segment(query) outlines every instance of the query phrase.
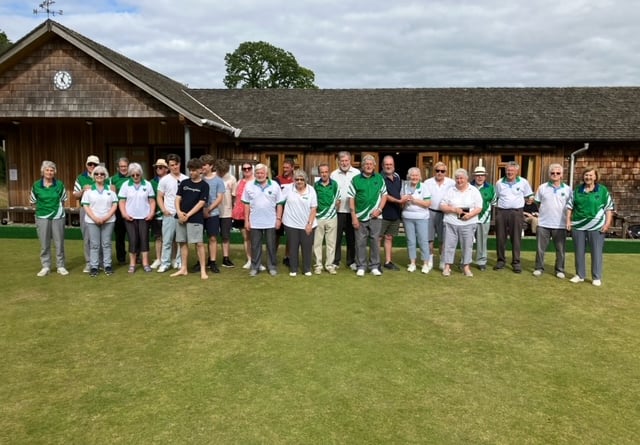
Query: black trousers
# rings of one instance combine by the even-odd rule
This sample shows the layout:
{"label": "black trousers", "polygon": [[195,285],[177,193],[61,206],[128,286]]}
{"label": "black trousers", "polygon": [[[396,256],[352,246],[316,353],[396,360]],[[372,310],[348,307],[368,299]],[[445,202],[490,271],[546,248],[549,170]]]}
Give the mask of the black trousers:
{"label": "black trousers", "polygon": [[355,233],[353,227],[351,215],[350,213],[337,213],[337,217],[338,221],[335,254],[334,262],[333,264],[337,266],[340,264],[342,256],[342,243],[343,233],[346,238],[346,265],[349,266],[355,262]]}

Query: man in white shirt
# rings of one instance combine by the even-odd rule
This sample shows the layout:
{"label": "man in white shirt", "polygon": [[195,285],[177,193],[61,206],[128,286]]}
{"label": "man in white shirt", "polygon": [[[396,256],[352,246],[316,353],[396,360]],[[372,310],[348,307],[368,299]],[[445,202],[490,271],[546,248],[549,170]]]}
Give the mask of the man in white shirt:
{"label": "man in white shirt", "polygon": [[534,276],[541,276],[544,270],[544,256],[550,240],[554,242],[556,254],[555,263],[555,276],[561,279],[565,278],[564,268],[565,262],[566,228],[566,208],[572,194],[571,188],[563,182],[563,166],[555,163],[549,166],[549,181],[540,185],[536,191],[535,200],[539,204],[538,225],[536,232],[537,247]]}
{"label": "man in white shirt", "polygon": [[447,166],[442,162],[437,162],[434,168],[435,173],[433,177],[427,179],[424,183],[431,197],[431,203],[429,209],[429,243],[430,249],[429,266],[433,268],[434,242],[438,238],[439,252],[439,266],[440,270],[444,270],[444,263],[442,253],[444,242],[444,226],[443,219],[444,215],[440,208],[440,204],[448,189],[455,186],[455,181],[451,178],[446,176],[447,170]]}
{"label": "man in white shirt", "polygon": [[[166,159],[169,167],[170,173],[161,178],[158,184],[157,204],[163,213],[162,226],[162,248],[161,263],[157,270],[160,274],[166,272],[171,266],[171,261],[173,254],[177,249],[174,242],[177,222],[178,221],[175,217],[176,212],[175,201],[179,183],[189,177],[180,172],[181,160],[180,155],[174,154],[169,154]],[[177,261],[173,268],[179,268]]]}
{"label": "man in white shirt", "polygon": [[523,212],[525,201],[533,202],[533,192],[529,183],[526,179],[518,175],[520,165],[513,161],[507,164],[505,177],[498,180],[495,186],[497,199],[496,216],[495,226],[496,230],[497,262],[493,270],[501,270],[506,266],[505,251],[507,238],[510,238],[512,246],[512,265],[514,273],[521,273],[520,255],[522,230]]}
{"label": "man in white shirt", "polygon": [[337,210],[338,221],[334,264],[337,269],[340,264],[342,256],[341,246],[343,234],[346,236],[346,263],[352,270],[356,270],[355,259],[355,232],[352,225],[348,193],[352,178],[360,174],[360,170],[351,166],[351,154],[347,151],[340,151],[337,157],[339,168],[333,171],[330,177],[338,183],[340,204]]}

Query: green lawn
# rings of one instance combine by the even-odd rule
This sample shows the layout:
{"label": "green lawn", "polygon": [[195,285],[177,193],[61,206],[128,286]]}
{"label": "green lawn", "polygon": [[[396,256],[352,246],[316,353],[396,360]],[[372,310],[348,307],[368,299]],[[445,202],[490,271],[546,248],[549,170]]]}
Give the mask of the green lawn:
{"label": "green lawn", "polygon": [[[263,274],[251,279],[238,266],[202,282],[197,274],[173,279],[156,273],[128,275],[122,267],[111,277],[101,275],[93,280],[83,273],[79,241],[67,241],[69,276],[35,277],[39,268],[37,240],[0,239],[2,286],[0,302],[0,444],[269,443],[435,443],[439,444],[498,443],[636,444],[640,435],[640,300],[636,297],[640,255],[607,254],[602,288],[586,283],[575,285],[547,274],[538,279],[531,275],[534,252],[523,253],[524,273],[476,271],[474,277],[410,274],[403,271],[359,278],[341,268],[337,276],[289,277],[283,267],[276,278]],[[407,262],[404,248],[394,252],[399,265]],[[234,262],[242,264],[239,246],[233,245]],[[569,257],[567,270],[572,272],[573,257]]]}

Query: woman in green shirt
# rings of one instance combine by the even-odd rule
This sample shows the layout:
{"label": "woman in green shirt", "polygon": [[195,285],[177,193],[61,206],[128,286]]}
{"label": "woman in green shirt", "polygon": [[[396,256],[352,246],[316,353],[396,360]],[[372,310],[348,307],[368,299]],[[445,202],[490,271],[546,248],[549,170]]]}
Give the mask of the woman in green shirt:
{"label": "woman in green shirt", "polygon": [[67,193],[63,183],[55,177],[57,171],[55,163],[45,160],[41,166],[42,178],[34,183],[30,195],[30,202],[35,208],[35,217],[36,227],[41,246],[40,257],[42,268],[36,275],[40,277],[48,275],[51,270],[51,241],[55,242],[56,252],[56,265],[58,274],[65,276],[69,273],[65,266],[64,238],[65,222],[65,212],[63,204],[67,199]]}
{"label": "woman in green shirt", "polygon": [[583,183],[577,187],[567,205],[567,230],[571,230],[575,251],[575,260],[576,274],[570,281],[574,283],[579,283],[584,281],[586,274],[586,246],[588,242],[591,252],[591,262],[592,284],[596,286],[602,286],[603,252],[605,236],[612,222],[613,202],[608,190],[604,185],[600,184],[598,171],[592,167],[587,167],[583,173]]}

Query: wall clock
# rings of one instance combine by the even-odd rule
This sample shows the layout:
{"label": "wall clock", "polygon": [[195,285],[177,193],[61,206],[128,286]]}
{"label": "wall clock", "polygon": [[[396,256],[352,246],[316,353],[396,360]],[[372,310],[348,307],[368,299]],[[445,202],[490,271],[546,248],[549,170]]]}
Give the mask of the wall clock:
{"label": "wall clock", "polygon": [[56,89],[61,90],[66,90],[70,88],[72,84],[72,78],[71,74],[67,71],[62,70],[56,72],[53,78],[54,85]]}

